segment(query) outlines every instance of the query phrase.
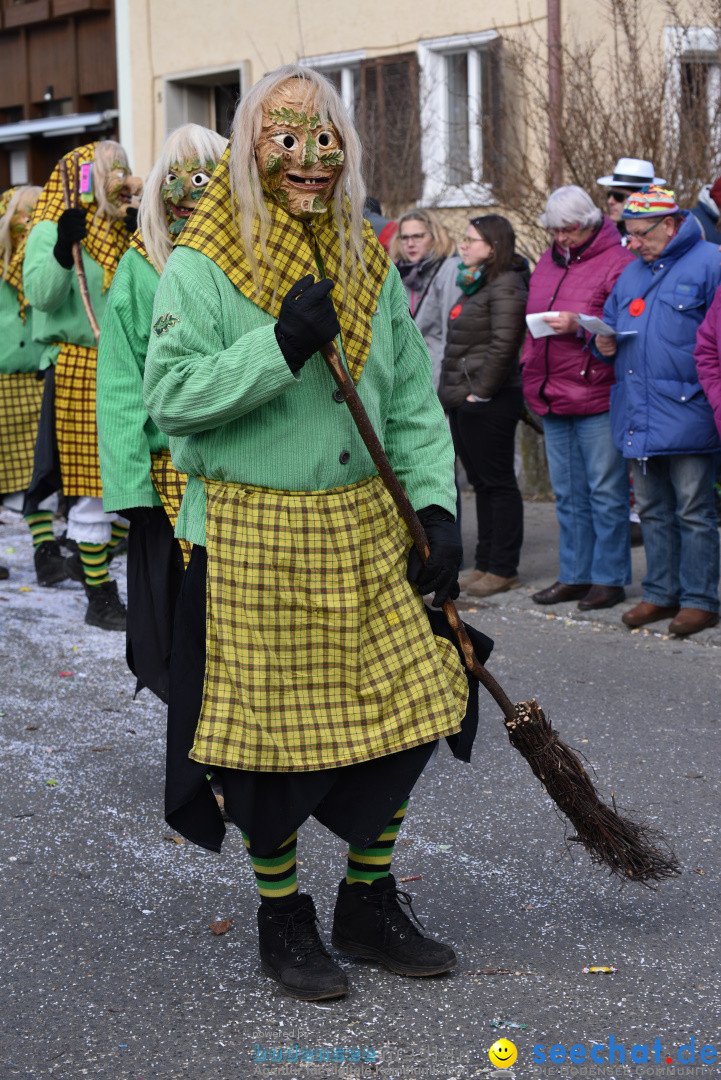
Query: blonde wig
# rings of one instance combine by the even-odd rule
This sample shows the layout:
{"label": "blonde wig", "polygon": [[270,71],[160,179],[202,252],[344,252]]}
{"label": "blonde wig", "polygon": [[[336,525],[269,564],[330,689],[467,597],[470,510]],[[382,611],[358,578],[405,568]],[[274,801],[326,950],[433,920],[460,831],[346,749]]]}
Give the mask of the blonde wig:
{"label": "blonde wig", "polygon": [[12,194],[4,214],[0,219],[0,260],[2,260],[2,280],[6,279],[13,252],[12,249],[11,220],[19,205],[32,199],[34,206],[43,188],[30,185],[25,185],[16,188]]}
{"label": "blonde wig", "polygon": [[112,220],[118,220],[124,215],[109,203],[105,189],[106,181],[114,166],[125,168],[130,172],[127,155],[123,147],[118,143],[112,140],[103,140],[98,142],[95,151],[93,165],[93,194],[97,207],[94,219],[105,218]]}
{"label": "blonde wig", "polygon": [[[262,111],[264,102],[284,83],[292,79],[298,79],[306,111],[315,111],[334,125],[339,135],[344,153],[343,165],[334,191],[333,206],[334,224],[340,241],[341,282],[345,296],[348,281],[365,270],[362,235],[365,186],[362,177],[362,152],[360,140],[341,98],[333,85],[325,76],[310,68],[292,64],[284,66],[262,78],[239,103],[233,122],[230,158],[230,182],[234,215],[258,293],[260,289],[259,265],[253,249],[254,231],[258,229],[262,257],[274,275],[274,295],[280,283],[278,271],[267,249],[270,220],[255,156],[255,148],[262,131]],[[348,196],[349,206],[344,197]]]}
{"label": "blonde wig", "polygon": [[228,140],[216,132],[193,123],[188,123],[176,129],[170,134],[148,176],[140,203],[138,225],[148,256],[158,272],[162,273],[173,246],[173,238],[169,232],[166,208],[161,193],[167,175],[173,165],[198,159],[201,166],[212,171],[225,150]]}
{"label": "blonde wig", "polygon": [[400,235],[403,224],[410,221],[420,221],[431,236],[431,243],[427,257],[430,261],[436,261],[454,255],[456,251],[456,244],[438,217],[431,211],[427,209],[415,209],[408,211],[401,216],[398,222],[398,228],[393,237],[391,245],[391,257],[395,263],[405,259],[400,239]]}

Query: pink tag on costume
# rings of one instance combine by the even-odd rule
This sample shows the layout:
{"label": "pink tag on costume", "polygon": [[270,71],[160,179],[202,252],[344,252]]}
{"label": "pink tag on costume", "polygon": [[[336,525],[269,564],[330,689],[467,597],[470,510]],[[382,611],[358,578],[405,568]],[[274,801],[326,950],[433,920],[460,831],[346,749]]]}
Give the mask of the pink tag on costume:
{"label": "pink tag on costume", "polygon": [[79,189],[79,193],[81,197],[85,197],[86,202],[88,198],[92,199],[93,191],[93,161],[87,161],[80,164]]}

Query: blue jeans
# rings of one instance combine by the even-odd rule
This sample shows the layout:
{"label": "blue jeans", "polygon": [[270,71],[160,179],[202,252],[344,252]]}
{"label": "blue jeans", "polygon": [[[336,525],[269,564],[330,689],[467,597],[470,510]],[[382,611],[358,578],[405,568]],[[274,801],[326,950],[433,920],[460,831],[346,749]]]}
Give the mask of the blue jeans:
{"label": "blue jeans", "polygon": [[556,509],[560,530],[559,548],[560,582],[571,585],[584,584],[622,586],[631,582],[628,464],[612,443],[609,412],[588,416],[544,415],[543,420],[546,452],[551,482],[556,498]]}
{"label": "blue jeans", "polygon": [[713,489],[716,472],[717,454],[685,454],[653,457],[632,463],[634,490],[642,528],[647,567],[643,583],[643,599],[661,606],[691,607],[715,613],[719,612],[719,536]]}

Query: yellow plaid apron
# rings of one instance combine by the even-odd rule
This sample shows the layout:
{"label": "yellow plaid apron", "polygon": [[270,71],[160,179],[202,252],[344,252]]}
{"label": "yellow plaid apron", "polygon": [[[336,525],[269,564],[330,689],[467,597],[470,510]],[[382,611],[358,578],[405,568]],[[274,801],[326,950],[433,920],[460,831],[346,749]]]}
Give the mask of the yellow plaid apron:
{"label": "yellow plaid apron", "polygon": [[57,359],[55,377],[55,406],[56,430],[63,488],[65,495],[102,497],[98,447],[96,404],[97,348],[62,343]]}
{"label": "yellow plaid apron", "polygon": [[35,445],[44,385],[35,372],[0,374],[0,493],[11,493],[26,490],[32,477]]}
{"label": "yellow plaid apron", "polygon": [[347,487],[319,492],[282,492],[240,484],[206,481],[208,566],[206,638],[207,654],[203,704],[190,757],[199,762],[254,771],[311,771],[361,762],[426,743],[459,730],[466,706],[467,684],[458,655],[450,642],[434,638],[420,598],[406,580],[409,535],[379,477]]}
{"label": "yellow plaid apron", "polygon": [[[154,486],[160,497],[164,509],[172,527],[175,529],[179,512],[187,481],[187,474],[179,472],[172,463],[171,455],[168,449],[151,453],[151,478]],[[179,538],[178,542],[181,548],[186,569],[191,554],[192,546],[188,541]]]}

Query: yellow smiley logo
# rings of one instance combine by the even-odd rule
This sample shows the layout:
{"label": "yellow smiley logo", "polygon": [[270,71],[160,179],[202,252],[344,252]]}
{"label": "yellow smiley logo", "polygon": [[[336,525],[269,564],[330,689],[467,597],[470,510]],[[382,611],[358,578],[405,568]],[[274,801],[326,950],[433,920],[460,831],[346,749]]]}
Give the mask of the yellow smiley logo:
{"label": "yellow smiley logo", "polygon": [[496,1041],[488,1051],[490,1060],[495,1067],[505,1069],[513,1065],[517,1058],[517,1050],[515,1045],[509,1040],[503,1038]]}

